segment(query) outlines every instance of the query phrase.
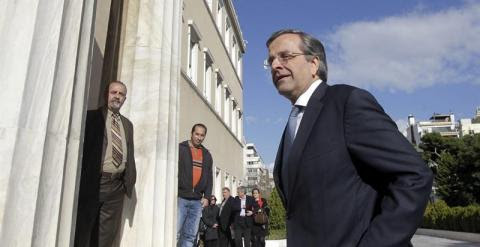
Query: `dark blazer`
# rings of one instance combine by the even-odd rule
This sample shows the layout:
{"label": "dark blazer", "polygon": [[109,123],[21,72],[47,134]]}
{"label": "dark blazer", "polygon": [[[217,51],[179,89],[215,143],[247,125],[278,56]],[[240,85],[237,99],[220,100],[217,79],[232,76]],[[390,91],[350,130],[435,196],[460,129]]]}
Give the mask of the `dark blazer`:
{"label": "dark blazer", "polygon": [[[235,201],[234,197],[230,196],[225,204],[223,208],[219,214],[219,220],[220,226],[222,231],[226,232],[227,230],[230,231],[229,227],[233,222],[233,220],[234,216],[232,212],[233,208],[234,201]],[[218,206],[221,207],[221,206],[222,205]]]}
{"label": "dark blazer", "polygon": [[218,224],[218,220],[217,217],[219,213],[219,207],[216,205],[209,205],[202,210],[202,217],[201,219],[203,222],[207,227],[206,231],[205,232],[205,240],[211,240],[218,239],[218,226],[217,228],[213,228],[213,224]]}
{"label": "dark blazer", "polygon": [[[87,112],[83,151],[80,187],[79,196],[79,203],[98,202],[99,196],[99,186],[102,169],[102,164],[104,159],[107,142],[107,135],[105,131],[105,122],[107,110],[104,106],[95,110],[91,110]],[[133,133],[133,125],[128,119],[121,115],[121,119],[126,138],[127,146],[127,160],[123,180],[127,197],[131,197],[132,192],[136,179],[136,170],[134,154]]]}
{"label": "dark blazer", "polygon": [[178,197],[189,199],[193,199],[210,198],[213,184],[212,182],[213,178],[212,169],[213,160],[211,155],[209,151],[203,145],[201,146],[203,154],[202,173],[200,180],[197,185],[193,189],[193,178],[192,180],[193,172],[193,164],[191,151],[187,140],[179,144],[178,178]]}
{"label": "dark blazer", "polygon": [[[420,222],[432,187],[432,173],[409,142],[399,132],[396,125],[387,115],[371,94],[355,87],[344,85],[329,86],[325,83],[321,83],[311,97],[306,107],[286,164],[282,164],[283,136],[276,158],[274,172],[274,179],[287,214],[287,246],[340,246],[409,246],[411,238]],[[288,188],[281,188],[281,170],[283,165],[287,165],[288,173]]]}
{"label": "dark blazer", "polygon": [[[232,212],[234,216],[234,226],[239,226],[239,222],[241,222],[241,220],[242,216],[240,216],[241,210],[241,199],[237,196],[236,196],[233,203]],[[254,212],[253,211],[253,206],[255,202],[254,198],[252,196],[246,195],[245,211],[246,210]],[[253,224],[253,217],[251,216],[245,216],[247,227],[251,227]]]}

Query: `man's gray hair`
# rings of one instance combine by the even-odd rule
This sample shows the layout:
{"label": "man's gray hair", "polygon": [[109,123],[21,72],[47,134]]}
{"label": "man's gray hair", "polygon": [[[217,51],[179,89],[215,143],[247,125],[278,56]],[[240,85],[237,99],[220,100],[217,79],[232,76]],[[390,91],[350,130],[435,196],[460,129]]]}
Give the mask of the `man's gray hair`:
{"label": "man's gray hair", "polygon": [[316,73],[323,82],[326,82],[327,80],[328,69],[327,64],[325,50],[323,44],[317,39],[311,35],[300,30],[294,29],[283,29],[275,32],[270,36],[266,43],[268,49],[270,45],[275,39],[284,34],[294,34],[299,35],[304,46],[300,48],[304,54],[312,56],[310,58],[306,57],[310,62],[313,57],[318,57],[320,62],[319,67]]}
{"label": "man's gray hair", "polygon": [[244,186],[240,186],[237,188],[237,192],[241,192],[246,193],[246,190]]}

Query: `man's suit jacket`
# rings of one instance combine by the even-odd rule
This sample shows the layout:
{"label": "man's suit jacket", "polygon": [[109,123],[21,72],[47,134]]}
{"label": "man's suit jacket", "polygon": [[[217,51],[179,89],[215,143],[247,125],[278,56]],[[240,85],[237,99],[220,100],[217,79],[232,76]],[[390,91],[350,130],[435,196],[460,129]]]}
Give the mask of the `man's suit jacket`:
{"label": "man's suit jacket", "polygon": [[[432,174],[413,147],[399,132],[394,122],[387,116],[382,108],[368,92],[357,88],[345,85],[329,86],[325,83],[321,83],[311,97],[306,107],[286,164],[282,163],[283,136],[276,158],[274,172],[274,179],[287,213],[287,232],[288,246],[408,246],[411,238],[420,222],[431,190]],[[288,188],[281,188],[281,171],[283,164],[288,170]]]}
{"label": "man's suit jacket", "polygon": [[[102,170],[102,164],[104,159],[107,142],[107,134],[105,131],[105,122],[107,110],[104,106],[95,110],[91,110],[87,112],[85,133],[83,149],[82,171],[80,184],[79,203],[94,203],[98,202],[99,194],[100,179]],[[126,195],[130,198],[136,179],[136,169],[134,155],[133,132],[133,125],[128,119],[121,115],[122,126],[123,124],[127,146],[127,160],[123,178]]]}
{"label": "man's suit jacket", "polygon": [[232,212],[233,209],[234,199],[232,196],[230,196],[225,203],[220,213],[219,214],[219,221],[221,230],[225,232],[230,230],[229,228],[230,226],[233,222],[233,218],[234,216]]}
{"label": "man's suit jacket", "polygon": [[[232,209],[234,216],[234,224],[233,222],[234,227],[236,227],[241,226],[242,222],[242,216],[240,216],[241,210],[241,199],[237,196],[236,196],[233,203],[233,207]],[[248,210],[253,212],[253,208],[255,201],[253,197],[251,196],[245,195],[246,196],[245,209],[245,213],[246,215],[246,211]],[[251,227],[253,224],[253,217],[251,216],[247,216],[245,215],[246,225],[247,227]]]}

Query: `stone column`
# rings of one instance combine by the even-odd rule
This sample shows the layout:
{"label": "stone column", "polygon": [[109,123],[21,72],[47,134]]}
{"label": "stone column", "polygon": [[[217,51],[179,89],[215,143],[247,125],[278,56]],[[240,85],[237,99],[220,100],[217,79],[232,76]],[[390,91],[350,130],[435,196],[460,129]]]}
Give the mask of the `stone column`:
{"label": "stone column", "polygon": [[126,11],[126,25],[120,57],[120,79],[128,85],[127,100],[122,111],[131,119],[134,125],[135,137],[135,153],[137,168],[137,181],[132,199],[125,202],[123,226],[121,232],[121,246],[175,246],[176,240],[176,205],[177,183],[178,135],[177,131],[178,121],[178,87],[180,72],[180,55],[181,11],[182,1],[176,0],[141,0],[137,1],[128,1]]}
{"label": "stone column", "polygon": [[0,95],[0,169],[0,242],[2,246],[67,246],[72,243],[76,188],[82,136],[82,124],[85,112],[84,105],[86,94],[86,78],[89,68],[88,63],[92,31],[91,24],[95,0],[42,0],[38,1],[16,0],[7,0],[0,3]]}

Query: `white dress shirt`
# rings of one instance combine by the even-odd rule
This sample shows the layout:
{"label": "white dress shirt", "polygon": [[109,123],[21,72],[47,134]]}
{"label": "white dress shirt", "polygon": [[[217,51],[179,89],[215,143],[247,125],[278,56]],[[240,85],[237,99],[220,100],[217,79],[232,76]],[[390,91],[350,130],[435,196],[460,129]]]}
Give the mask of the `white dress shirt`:
{"label": "white dress shirt", "polygon": [[315,81],[314,81],[306,91],[302,94],[301,94],[297,100],[294,105],[301,106],[302,106],[302,110],[298,113],[297,118],[297,122],[295,132],[295,137],[296,135],[299,127],[304,113],[309,100],[316,89],[322,82],[322,81],[323,80],[319,79]]}

